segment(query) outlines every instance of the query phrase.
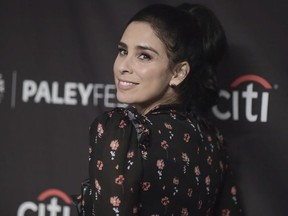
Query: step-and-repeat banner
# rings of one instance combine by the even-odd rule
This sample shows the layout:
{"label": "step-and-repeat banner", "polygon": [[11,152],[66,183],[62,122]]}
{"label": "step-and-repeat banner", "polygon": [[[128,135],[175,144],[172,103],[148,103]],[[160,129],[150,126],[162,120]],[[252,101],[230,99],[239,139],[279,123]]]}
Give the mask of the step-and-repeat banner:
{"label": "step-and-repeat banner", "polygon": [[[113,82],[112,67],[117,50],[117,44],[127,20],[139,9],[151,3],[165,3],[176,5],[185,1],[167,0],[137,0],[117,1],[111,0],[31,1],[2,0],[0,4],[0,170],[0,214],[4,216],[68,216],[77,215],[68,195],[80,192],[80,182],[88,176],[88,128],[94,117],[104,111],[119,105],[115,98],[115,87]],[[270,1],[256,0],[252,1],[234,0],[188,1],[186,2],[200,2],[210,7],[222,22],[229,41],[229,52],[219,68],[219,80],[221,88],[219,105],[212,108],[212,117],[226,138],[242,194],[246,214],[250,216],[287,216],[288,184],[288,141],[287,136],[288,108],[288,52],[288,26],[287,1],[282,0]]]}

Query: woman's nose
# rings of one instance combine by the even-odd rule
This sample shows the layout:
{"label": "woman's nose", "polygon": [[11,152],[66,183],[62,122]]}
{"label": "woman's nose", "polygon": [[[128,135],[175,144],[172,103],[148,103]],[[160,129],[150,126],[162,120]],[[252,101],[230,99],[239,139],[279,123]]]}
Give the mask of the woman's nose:
{"label": "woman's nose", "polygon": [[120,57],[119,60],[119,70],[121,74],[127,73],[131,73],[133,72],[132,67],[132,62],[131,57],[127,56],[123,57]]}

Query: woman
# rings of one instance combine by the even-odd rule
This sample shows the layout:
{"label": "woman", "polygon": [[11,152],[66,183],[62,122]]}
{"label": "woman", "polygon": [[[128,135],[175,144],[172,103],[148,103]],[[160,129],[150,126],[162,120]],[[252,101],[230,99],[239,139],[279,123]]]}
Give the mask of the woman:
{"label": "woman", "polygon": [[[183,4],[178,8],[166,5],[150,5],[139,12],[129,21],[118,46],[119,51],[114,64],[114,74],[118,100],[123,103],[128,104],[128,108],[116,108],[97,117],[90,127],[89,171],[92,193],[82,200],[82,208],[86,210],[86,215],[118,215],[122,216],[135,215],[216,215],[229,216],[243,214],[239,203],[237,189],[235,185],[224,148],[222,135],[204,118],[206,114],[217,99],[217,88],[215,74],[216,67],[224,52],[226,44],[225,35],[219,22],[210,10],[200,5]],[[88,207],[88,203],[92,203],[93,207]]]}

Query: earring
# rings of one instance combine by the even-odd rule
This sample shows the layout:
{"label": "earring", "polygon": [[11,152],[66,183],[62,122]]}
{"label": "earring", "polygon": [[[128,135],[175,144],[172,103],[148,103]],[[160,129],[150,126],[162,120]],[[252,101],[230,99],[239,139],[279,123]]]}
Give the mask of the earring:
{"label": "earring", "polygon": [[171,88],[175,88],[176,86],[176,84],[171,84],[169,85]]}

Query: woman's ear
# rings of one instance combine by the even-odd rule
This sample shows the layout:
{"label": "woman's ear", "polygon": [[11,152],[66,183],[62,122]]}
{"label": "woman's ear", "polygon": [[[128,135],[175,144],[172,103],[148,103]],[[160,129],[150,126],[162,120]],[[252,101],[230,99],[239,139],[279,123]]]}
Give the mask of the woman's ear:
{"label": "woman's ear", "polygon": [[177,86],[186,78],[190,71],[190,66],[188,62],[186,61],[179,63],[175,66],[173,71],[173,75],[171,79],[169,84],[171,87],[175,87]]}

